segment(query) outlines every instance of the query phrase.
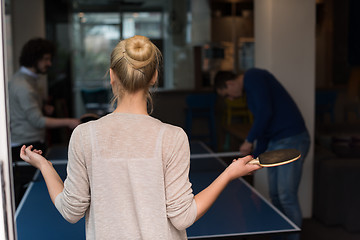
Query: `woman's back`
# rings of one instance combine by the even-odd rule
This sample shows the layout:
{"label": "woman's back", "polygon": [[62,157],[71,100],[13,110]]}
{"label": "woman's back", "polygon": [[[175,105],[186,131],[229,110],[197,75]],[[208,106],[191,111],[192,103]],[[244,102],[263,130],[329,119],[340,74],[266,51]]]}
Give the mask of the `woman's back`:
{"label": "woman's back", "polygon": [[[83,209],[89,208],[86,219],[86,234],[88,239],[186,239],[186,234],[184,230],[180,231],[176,229],[168,218],[168,214],[174,217],[188,225],[192,224],[196,215],[196,209],[193,205],[191,185],[186,178],[178,178],[174,180],[172,176],[166,175],[168,165],[170,171],[188,171],[188,159],[184,158],[182,162],[174,162],[171,170],[172,153],[179,150],[176,142],[181,143],[184,154],[188,154],[187,140],[181,129],[161,122],[147,115],[119,113],[112,113],[102,118],[79,126],[74,132],[70,144],[71,152],[76,154],[69,154],[68,178],[65,182],[65,194],[56,200],[59,211],[66,217],[66,212],[74,206],[81,204],[81,199],[91,199],[91,203],[86,201]],[[81,217],[82,211],[70,214]],[[87,192],[81,188],[90,188],[88,194],[78,194]],[[80,177],[88,180],[75,179]],[[73,216],[68,215],[69,221]]]}

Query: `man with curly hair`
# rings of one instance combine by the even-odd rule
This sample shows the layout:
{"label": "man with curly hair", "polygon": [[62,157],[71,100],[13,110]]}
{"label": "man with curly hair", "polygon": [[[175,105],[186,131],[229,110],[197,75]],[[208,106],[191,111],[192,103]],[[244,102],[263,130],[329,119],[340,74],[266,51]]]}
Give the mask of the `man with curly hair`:
{"label": "man with curly hair", "polygon": [[[46,74],[49,68],[52,64],[52,58],[55,52],[55,47],[53,43],[45,39],[39,38],[35,38],[30,40],[23,46],[19,60],[20,68],[14,75],[8,84],[9,94],[10,122],[11,143],[12,151],[12,159],[14,163],[20,160],[20,149],[23,144],[32,145],[46,153],[45,132],[46,128],[67,127],[71,129],[75,128],[79,123],[79,119],[69,118],[59,118],[49,117],[54,110],[53,106],[48,105],[44,105],[43,96],[39,83],[39,79],[40,75]],[[15,185],[17,185],[17,179],[15,179]]]}

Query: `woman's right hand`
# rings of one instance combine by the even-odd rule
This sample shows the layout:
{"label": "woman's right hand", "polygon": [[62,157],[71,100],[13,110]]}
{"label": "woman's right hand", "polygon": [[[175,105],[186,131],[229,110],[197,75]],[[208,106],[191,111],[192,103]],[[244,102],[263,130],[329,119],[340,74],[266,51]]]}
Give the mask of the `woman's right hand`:
{"label": "woman's right hand", "polygon": [[23,145],[20,151],[20,157],[26,162],[39,169],[40,169],[43,164],[48,164],[49,162],[40,154],[42,154],[42,150],[32,149],[34,147],[31,145],[27,147],[24,145]]}

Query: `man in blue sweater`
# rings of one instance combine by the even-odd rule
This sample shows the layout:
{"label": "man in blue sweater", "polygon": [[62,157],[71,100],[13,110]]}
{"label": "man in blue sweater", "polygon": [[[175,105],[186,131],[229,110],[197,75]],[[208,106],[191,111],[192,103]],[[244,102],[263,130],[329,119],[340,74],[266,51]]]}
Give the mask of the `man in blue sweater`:
{"label": "man in blue sweater", "polygon": [[[269,72],[262,69],[253,68],[248,70],[243,74],[237,75],[228,71],[219,71],[215,77],[215,86],[216,90],[219,95],[230,99],[234,99],[245,94],[248,106],[254,117],[254,121],[245,141],[240,145],[240,152],[245,155],[251,153],[255,157],[261,153],[267,151],[280,149],[293,148],[297,149],[301,152],[302,156],[299,160],[292,163],[272,168],[268,168],[268,177],[270,196],[273,204],[296,224],[301,228],[302,216],[297,194],[301,178],[303,162],[308,152],[310,145],[310,138],[302,115],[296,104],[289,94],[276,78]],[[288,239],[299,239],[299,234],[290,234]]]}

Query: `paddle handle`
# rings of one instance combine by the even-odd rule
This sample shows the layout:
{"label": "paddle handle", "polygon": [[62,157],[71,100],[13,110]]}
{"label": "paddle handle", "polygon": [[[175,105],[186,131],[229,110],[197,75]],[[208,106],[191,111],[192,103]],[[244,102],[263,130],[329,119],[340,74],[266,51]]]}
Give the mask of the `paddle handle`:
{"label": "paddle handle", "polygon": [[253,159],[246,164],[249,164],[260,165],[259,159],[257,158],[255,159]]}

